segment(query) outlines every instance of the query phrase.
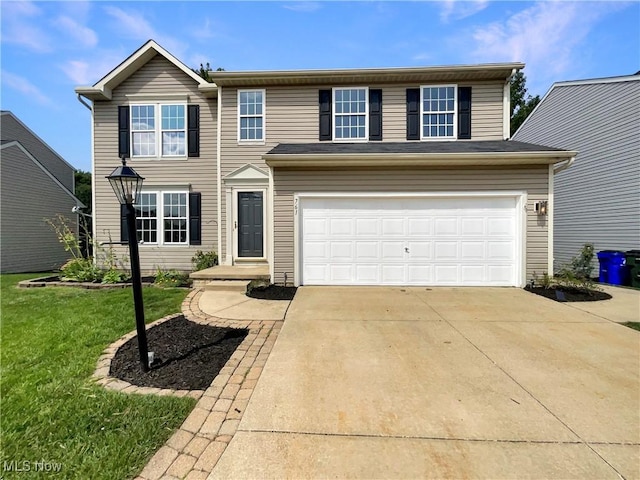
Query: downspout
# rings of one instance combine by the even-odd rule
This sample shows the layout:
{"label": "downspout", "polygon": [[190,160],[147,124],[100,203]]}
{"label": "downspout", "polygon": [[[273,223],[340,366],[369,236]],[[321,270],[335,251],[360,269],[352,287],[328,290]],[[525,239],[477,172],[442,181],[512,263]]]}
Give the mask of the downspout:
{"label": "downspout", "polygon": [[510,129],[510,115],[511,111],[510,98],[510,85],[511,79],[515,76],[519,69],[513,68],[511,74],[507,78],[504,86],[503,95],[503,139],[506,140],[510,139],[511,134]]}
{"label": "downspout", "polygon": [[[93,104],[86,103],[81,94],[77,94],[77,100],[91,112],[91,174],[92,202],[92,215],[91,213],[92,221],[92,241],[97,240],[97,224],[95,216],[96,196],[96,192],[95,177],[96,179],[95,170],[94,127],[95,124],[94,119],[95,114]],[[93,257],[94,265],[96,262],[95,251]]]}
{"label": "downspout", "polygon": [[[218,85],[217,110],[217,128],[216,151],[216,156],[217,196],[216,200],[217,206],[217,238],[218,260],[219,264],[223,264],[222,239],[222,225],[223,219],[221,218],[222,214],[222,194],[221,190],[222,186],[221,175],[221,137],[222,115],[222,87]],[[226,251],[224,257],[226,260]]]}

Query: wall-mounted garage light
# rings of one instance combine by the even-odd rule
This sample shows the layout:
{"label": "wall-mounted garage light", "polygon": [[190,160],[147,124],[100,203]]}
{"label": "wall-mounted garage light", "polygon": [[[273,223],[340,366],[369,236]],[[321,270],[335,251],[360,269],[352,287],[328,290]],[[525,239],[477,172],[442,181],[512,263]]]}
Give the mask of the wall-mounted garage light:
{"label": "wall-mounted garage light", "polygon": [[548,202],[546,201],[539,201],[534,203],[534,209],[537,214],[537,215],[542,216],[547,215],[548,211]]}

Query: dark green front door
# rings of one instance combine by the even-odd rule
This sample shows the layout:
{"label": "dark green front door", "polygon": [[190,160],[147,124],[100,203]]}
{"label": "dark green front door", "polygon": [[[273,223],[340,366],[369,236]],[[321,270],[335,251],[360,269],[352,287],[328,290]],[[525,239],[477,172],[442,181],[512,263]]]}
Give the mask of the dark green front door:
{"label": "dark green front door", "polygon": [[263,257],[263,192],[238,192],[238,257]]}

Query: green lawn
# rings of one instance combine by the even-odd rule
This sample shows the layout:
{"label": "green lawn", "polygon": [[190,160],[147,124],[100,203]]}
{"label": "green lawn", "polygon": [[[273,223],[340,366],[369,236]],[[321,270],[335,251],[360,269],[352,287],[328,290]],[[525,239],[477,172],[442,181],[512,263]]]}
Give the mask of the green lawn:
{"label": "green lawn", "polygon": [[[195,405],[195,399],[123,394],[107,390],[91,382],[90,377],[104,348],[124,334],[135,329],[131,289],[95,290],[53,287],[22,289],[16,288],[17,282],[38,275],[1,275],[1,360],[0,369],[1,407],[0,418],[2,451],[0,478],[28,478],[41,477],[43,473],[34,473],[36,460],[61,464],[60,478],[95,479],[121,479],[134,477],[183,421]],[[144,288],[145,311],[148,322],[169,314],[178,312],[187,291],[175,289]],[[30,473],[6,471],[10,461],[30,463]]]}
{"label": "green lawn", "polygon": [[640,322],[625,322],[627,323],[623,323],[623,325],[627,326],[633,329],[638,330],[640,331]]}

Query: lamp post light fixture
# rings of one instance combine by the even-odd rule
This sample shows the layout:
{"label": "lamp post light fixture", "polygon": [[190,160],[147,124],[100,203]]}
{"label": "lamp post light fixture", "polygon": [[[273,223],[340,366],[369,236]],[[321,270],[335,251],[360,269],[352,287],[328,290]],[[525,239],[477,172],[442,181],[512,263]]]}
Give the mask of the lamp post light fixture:
{"label": "lamp post light fixture", "polygon": [[144,178],[139,175],[135,170],[126,165],[126,157],[122,155],[122,165],[118,167],[107,177],[121,205],[126,205],[126,218],[132,277],[132,286],[134,302],[139,355],[142,368],[144,372],[149,371],[149,356],[146,333],[141,280],[136,219],[134,204],[142,188]]}

